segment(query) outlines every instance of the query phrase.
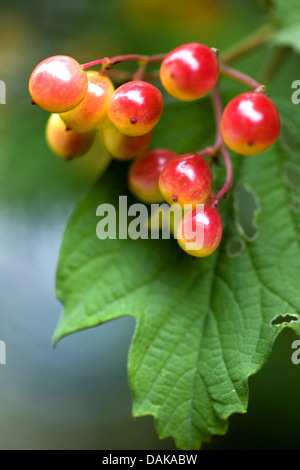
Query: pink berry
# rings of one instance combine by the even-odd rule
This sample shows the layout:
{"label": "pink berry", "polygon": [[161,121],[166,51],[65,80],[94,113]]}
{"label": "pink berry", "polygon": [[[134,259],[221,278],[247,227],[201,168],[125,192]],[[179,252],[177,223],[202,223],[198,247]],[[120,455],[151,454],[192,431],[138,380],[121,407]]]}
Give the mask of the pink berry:
{"label": "pink berry", "polygon": [[68,56],[54,56],[46,59],[37,65],[30,76],[29,85],[29,90],[34,103],[38,105],[42,108],[52,113],[59,113],[64,112],[76,107],[83,100],[88,88],[88,83],[87,74],[76,60]]}
{"label": "pink berry", "polygon": [[159,189],[159,179],[161,172],[168,162],[169,162],[178,155],[174,152],[167,149],[157,149],[149,151],[134,161],[130,168],[128,180],[130,191],[139,199],[147,203],[159,203],[165,201]]}
{"label": "pink berry", "polygon": [[80,132],[87,132],[99,128],[104,123],[107,118],[107,107],[110,99],[114,91],[114,87],[111,81],[108,77],[102,75],[98,72],[94,71],[87,71],[88,85],[88,89],[84,98],[78,106],[69,111],[60,114],[60,116],[68,128]]}
{"label": "pink berry", "polygon": [[124,134],[132,136],[136,136],[148,133],[156,126],[160,119],[163,109],[163,99],[159,90],[150,83],[138,80],[125,83],[116,90],[112,96],[108,106],[108,116],[117,129]]}
{"label": "pink berry", "polygon": [[159,188],[166,201],[170,204],[177,203],[184,207],[184,205],[189,204],[195,205],[203,203],[210,194],[212,186],[212,175],[210,167],[204,157],[194,153],[190,153],[181,155],[169,162],[162,171],[159,180]]}
{"label": "pink berry", "polygon": [[177,240],[180,247],[190,255],[196,257],[204,257],[208,256],[214,252],[220,243],[222,235],[222,223],[220,215],[215,209],[204,205],[194,209],[186,214],[183,218],[177,230]]}
{"label": "pink berry", "polygon": [[219,71],[218,62],[215,54],[210,48],[205,45],[197,43],[189,43],[178,47],[173,50],[166,56],[161,65],[160,74],[161,81],[164,87],[171,95],[180,100],[188,101],[198,99],[210,92],[215,85],[218,79]]}
{"label": "pink berry", "polygon": [[148,133],[138,136],[130,136],[122,134],[108,119],[102,127],[101,133],[103,144],[106,149],[110,154],[113,157],[119,160],[130,160],[134,158],[138,157],[143,154],[150,144],[152,137],[152,130]]}
{"label": "pink berry", "polygon": [[222,135],[225,142],[228,147],[235,152],[242,155],[254,155],[262,152],[266,150],[275,143],[279,136],[280,132],[280,118],[278,110],[272,101],[265,95],[259,92],[247,92],[237,96],[229,103],[225,109],[222,117],[221,126]]}
{"label": "pink berry", "polygon": [[81,156],[87,153],[94,141],[95,135],[95,131],[92,131],[84,133],[80,133],[70,130],[66,130],[66,126],[58,114],[50,114],[46,128],[46,139],[49,146],[53,152],[59,156],[68,160]]}

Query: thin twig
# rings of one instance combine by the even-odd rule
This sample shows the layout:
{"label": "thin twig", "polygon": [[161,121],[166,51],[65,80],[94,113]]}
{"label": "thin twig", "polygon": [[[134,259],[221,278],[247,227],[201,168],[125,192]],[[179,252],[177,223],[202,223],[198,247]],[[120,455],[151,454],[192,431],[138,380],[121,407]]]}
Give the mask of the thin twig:
{"label": "thin twig", "polygon": [[151,64],[155,63],[160,62],[165,58],[166,54],[158,54],[150,56],[145,55],[133,54],[126,55],[122,55],[116,56],[109,58],[103,58],[92,61],[81,65],[84,70],[90,67],[97,65],[102,64],[105,69],[109,69],[119,63],[127,61],[134,61],[138,62],[142,65],[143,64]]}
{"label": "thin twig", "polygon": [[222,156],[224,160],[226,169],[226,180],[224,185],[214,198],[211,207],[216,208],[218,205],[221,199],[233,185],[233,170],[230,156],[222,137],[221,128],[221,121],[223,109],[220,90],[217,84],[212,91],[212,98],[214,111],[215,115],[216,129],[216,136],[214,145],[206,148],[196,153],[202,156],[210,155],[212,161],[214,156],[219,152]]}
{"label": "thin twig", "polygon": [[266,87],[256,80],[248,75],[235,69],[224,64],[220,64],[220,74],[244,84],[255,90],[262,92],[266,92]]}

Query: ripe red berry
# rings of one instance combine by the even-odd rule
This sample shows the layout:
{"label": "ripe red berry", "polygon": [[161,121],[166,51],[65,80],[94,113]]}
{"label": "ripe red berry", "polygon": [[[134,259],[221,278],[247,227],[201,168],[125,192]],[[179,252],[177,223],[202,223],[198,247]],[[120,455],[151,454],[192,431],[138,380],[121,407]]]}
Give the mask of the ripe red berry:
{"label": "ripe red berry", "polygon": [[152,131],[142,135],[138,136],[130,136],[123,134],[117,129],[114,126],[108,119],[103,126],[101,130],[102,140],[104,146],[110,154],[110,155],[119,160],[130,160],[139,156],[147,149],[151,141],[152,137]]}
{"label": "ripe red berry", "polygon": [[189,153],[177,157],[170,161],[161,172],[159,183],[160,190],[165,199],[169,204],[178,203],[183,207],[186,204],[190,204],[194,205],[203,203],[209,195],[212,187],[212,175],[210,167],[204,157],[193,153]]}
{"label": "ripe red berry", "polygon": [[228,147],[235,152],[244,155],[254,155],[263,152],[275,143],[279,136],[280,132],[280,118],[278,110],[272,101],[265,95],[259,92],[247,92],[237,96],[229,103],[225,109],[222,117],[221,126],[222,135],[225,142]]}
{"label": "ripe red berry", "polygon": [[46,139],[51,150],[59,156],[69,160],[86,154],[93,142],[95,137],[95,132],[93,131],[82,133],[70,130],[66,130],[66,126],[58,114],[50,114],[46,128]]}
{"label": "ripe red berry", "polygon": [[67,56],[54,56],[46,59],[36,66],[31,75],[29,82],[29,91],[35,104],[52,113],[58,113],[67,111],[77,106],[83,99],[87,91],[88,85],[87,74],[76,60]]}
{"label": "ripe red berry", "polygon": [[177,230],[177,240],[180,247],[190,255],[196,257],[204,257],[208,256],[214,252],[220,243],[222,235],[222,223],[220,215],[215,209],[204,205],[194,209],[186,214],[183,218]]}
{"label": "ripe red berry", "polygon": [[129,170],[128,181],[129,188],[134,195],[143,202],[150,203],[159,203],[165,201],[159,189],[159,179],[161,172],[168,162],[177,156],[176,152],[166,149],[156,149],[149,151],[134,161]]}
{"label": "ripe red berry", "polygon": [[163,99],[159,90],[150,83],[138,80],[125,83],[116,90],[112,96],[108,106],[108,116],[117,129],[124,134],[132,136],[138,136],[150,132],[157,124],[162,114],[163,108]]}
{"label": "ripe red berry", "polygon": [[88,85],[88,89],[84,98],[78,106],[60,115],[67,127],[78,132],[87,132],[100,127],[104,122],[107,117],[107,107],[110,99],[114,91],[114,87],[111,81],[108,77],[102,75],[98,72],[94,71],[87,71]]}
{"label": "ripe red berry", "polygon": [[180,100],[188,101],[198,99],[204,96],[212,90],[216,83],[218,78],[219,72],[218,62],[215,54],[210,48],[205,45],[197,43],[190,43],[178,47],[173,50],[166,56],[161,65],[160,74],[161,81],[164,87],[171,95]]}

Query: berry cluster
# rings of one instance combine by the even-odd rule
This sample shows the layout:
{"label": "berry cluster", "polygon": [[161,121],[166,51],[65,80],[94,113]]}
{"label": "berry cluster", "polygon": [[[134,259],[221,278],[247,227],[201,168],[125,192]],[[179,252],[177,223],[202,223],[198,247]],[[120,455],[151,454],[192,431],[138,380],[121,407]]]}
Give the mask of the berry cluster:
{"label": "berry cluster", "polygon": [[[218,58],[218,51],[198,43],[189,43],[176,48],[169,53],[150,57],[146,56],[132,55],[101,59],[81,65],[73,58],[66,56],[55,56],[42,61],[32,72],[29,82],[29,89],[33,102],[51,113],[46,130],[46,138],[51,149],[60,156],[69,159],[83,155],[89,150],[96,136],[100,134],[104,145],[112,157],[121,160],[134,160],[130,167],[128,175],[128,187],[135,196],[145,203],[160,203],[165,201],[171,206],[176,203],[182,208],[182,219],[176,231],[176,237],[181,248],[194,257],[205,257],[214,252],[220,243],[222,232],[222,221],[217,209],[220,200],[232,185],[232,166],[227,147],[240,155],[253,155],[263,152],[277,140],[280,132],[280,116],[275,106],[265,93],[265,88],[253,79],[223,64]],[[168,149],[149,149],[153,131],[163,114],[163,97],[158,88],[147,81],[146,71],[148,64],[162,62],[157,77],[165,90],[176,99],[186,101],[197,100],[211,92],[215,111],[217,132],[214,146],[180,156]],[[249,85],[252,90],[235,97],[223,111],[218,84],[220,73]],[[223,188],[215,195],[212,190],[213,181],[211,167],[215,157],[219,152],[224,158],[227,175]],[[112,67],[125,60],[133,60],[139,62],[139,70],[133,75],[123,77],[123,84],[115,88],[113,80]],[[200,243],[194,234],[199,226],[204,234]],[[101,71],[85,71],[89,67],[102,64]],[[191,210],[185,212],[187,203]]]}

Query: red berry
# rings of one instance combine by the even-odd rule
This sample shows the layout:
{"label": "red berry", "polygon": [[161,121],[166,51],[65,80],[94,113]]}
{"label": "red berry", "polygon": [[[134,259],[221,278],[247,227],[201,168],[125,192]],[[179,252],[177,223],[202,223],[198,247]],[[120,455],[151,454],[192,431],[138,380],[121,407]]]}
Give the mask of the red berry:
{"label": "red berry", "polygon": [[147,149],[151,141],[152,137],[152,131],[149,132],[140,136],[130,136],[122,134],[119,130],[115,128],[113,124],[108,120],[107,120],[102,128],[102,137],[103,145],[111,155],[115,158],[119,160],[130,160],[139,156]]}
{"label": "red berry", "polygon": [[161,65],[160,74],[161,81],[166,90],[177,99],[186,101],[198,99],[204,96],[212,90],[216,83],[218,78],[219,72],[218,62],[215,54],[210,48],[205,45],[197,43],[190,43],[178,47],[173,50],[166,56]]}
{"label": "red berry", "polygon": [[165,201],[159,189],[159,179],[161,172],[168,162],[177,156],[176,152],[166,149],[156,149],[149,151],[136,160],[131,166],[129,173],[128,184],[129,182],[129,188],[134,195],[139,199],[147,203],[159,203]]}
{"label": "red berry", "polygon": [[108,108],[108,116],[117,129],[124,134],[134,136],[142,135],[151,131],[157,124],[162,114],[163,108],[163,99],[159,90],[154,86],[147,82],[136,80],[121,85],[114,93],[111,98]]}
{"label": "red berry", "polygon": [[108,77],[102,75],[98,72],[94,71],[87,71],[88,85],[88,89],[84,98],[78,106],[60,115],[67,127],[78,132],[87,132],[95,129],[101,126],[107,117],[107,107],[110,99],[114,91],[114,87],[111,81]]}
{"label": "red berry", "polygon": [[263,152],[275,143],[279,136],[280,132],[280,117],[277,109],[273,102],[265,95],[259,92],[246,92],[235,97],[226,107],[223,114],[221,124],[222,135],[225,142],[228,147],[235,152],[244,155],[254,155]]}
{"label": "red berry", "polygon": [[50,114],[46,128],[46,139],[51,150],[59,156],[69,160],[86,154],[90,148],[94,140],[95,135],[94,131],[84,133],[80,133],[70,130],[66,130],[66,126],[58,114]]}
{"label": "red berry", "polygon": [[159,181],[159,187],[162,194],[169,204],[178,203],[183,207],[186,204],[190,204],[194,205],[203,203],[210,194],[212,185],[212,175],[210,167],[204,157],[193,153],[188,153],[173,159],[167,164],[161,173]]}
{"label": "red berry", "polygon": [[222,222],[219,213],[214,209],[205,205],[196,208],[186,214],[183,218],[177,230],[177,240],[180,247],[190,255],[196,257],[204,257],[208,256],[214,252],[220,243],[222,235]]}
{"label": "red berry", "polygon": [[34,103],[38,105],[42,108],[52,113],[58,113],[67,111],[77,106],[83,99],[87,91],[88,85],[88,81],[86,73],[75,59],[67,56],[54,56],[46,59],[36,66],[31,75],[29,82],[29,90]]}

